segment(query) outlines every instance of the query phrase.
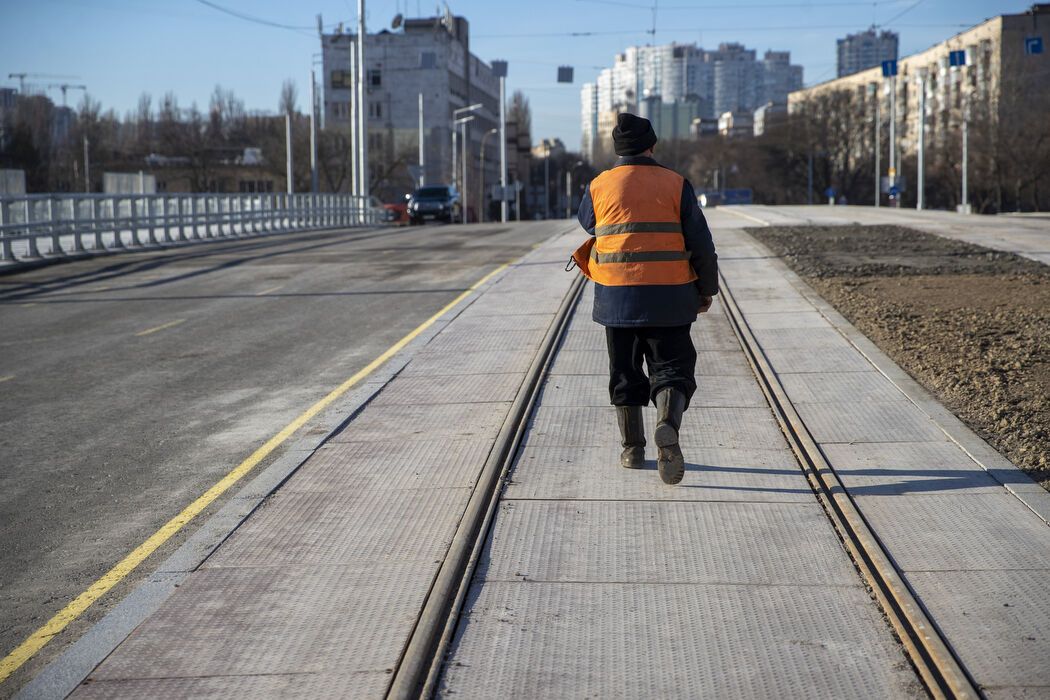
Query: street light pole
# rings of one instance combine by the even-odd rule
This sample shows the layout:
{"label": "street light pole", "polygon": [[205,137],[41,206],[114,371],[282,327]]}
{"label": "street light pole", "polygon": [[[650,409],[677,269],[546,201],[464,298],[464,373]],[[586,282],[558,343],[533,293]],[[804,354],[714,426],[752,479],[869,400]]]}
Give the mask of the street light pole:
{"label": "street light pole", "polygon": [[351,198],[352,206],[356,206],[356,198],[360,195],[359,179],[358,134],[357,111],[356,84],[357,77],[356,66],[355,45],[351,43],[349,47],[349,59],[350,91],[348,105],[351,176]]}
{"label": "street light pole", "polygon": [[550,148],[549,141],[545,141],[545,151],[544,166],[545,180],[544,184],[545,202],[545,219],[549,220],[551,218],[550,211],[550,194],[549,187],[550,183],[549,168]]}
{"label": "street light pole", "polygon": [[315,72],[312,68],[311,72],[310,87],[311,112],[310,110],[310,155],[311,177],[311,192],[315,194],[318,192],[317,148],[316,121],[317,104],[316,97],[316,83]]}
{"label": "street light pole", "polygon": [[499,129],[493,128],[488,131],[482,136],[480,154],[480,165],[479,169],[480,175],[479,196],[478,221],[483,223],[484,219],[485,171],[485,148],[487,140],[490,136],[499,133]]}
{"label": "street light pole", "polygon": [[[508,222],[507,175],[506,128],[506,109],[505,76],[501,75],[499,79],[500,95],[500,103],[499,107],[500,117],[500,124],[499,128],[500,138],[500,174],[501,196],[501,222],[504,223]],[[518,216],[520,217],[520,207]]]}
{"label": "street light pole", "polygon": [[425,157],[425,137],[424,132],[423,93],[419,93],[418,98],[418,140],[420,176],[419,177],[419,188],[425,184],[425,172],[426,168]]}
{"label": "street light pole", "polygon": [[289,108],[285,115],[286,137],[286,171],[287,193],[294,194],[293,171],[291,112]]}
{"label": "street light pole", "polygon": [[468,172],[467,124],[474,119],[472,117],[462,119],[460,126],[461,131],[462,163],[462,202],[463,204],[461,212],[462,223],[469,223],[469,216]]}
{"label": "street light pole", "polygon": [[918,82],[919,87],[918,141],[917,148],[917,198],[916,209],[921,211],[924,207],[924,189],[925,183],[924,166],[925,110],[926,102],[926,82],[925,75],[920,74]]}
{"label": "street light pole", "polygon": [[84,150],[84,165],[85,193],[90,193],[91,191],[89,147],[89,140],[87,136],[84,136],[83,142]]}
{"label": "street light pole", "polygon": [[585,164],[583,161],[578,161],[566,170],[566,194],[567,198],[566,205],[566,219],[572,219],[572,188],[571,183],[572,175],[576,169]]}
{"label": "street light pole", "polygon": [[[457,154],[456,127],[474,119],[473,115],[459,119],[459,114],[468,114],[484,107],[480,102],[465,107],[454,110],[452,114],[453,119],[451,128],[452,134],[452,165],[451,178],[454,184],[458,174],[457,165]],[[465,188],[466,184],[466,131],[463,127],[463,176],[460,201],[461,205],[461,222],[466,223],[466,210],[467,204]]]}
{"label": "street light pole", "polygon": [[571,170],[567,170],[565,174],[566,176],[566,219],[571,219],[571,195],[572,191],[571,186]]}
{"label": "street light pole", "polygon": [[881,97],[877,83],[874,92],[875,104],[874,133],[875,155],[875,184],[874,207],[880,207],[881,203]]}
{"label": "street light pole", "polygon": [[[897,180],[896,171],[896,146],[895,133],[896,111],[896,75],[890,76],[891,102],[891,107],[889,131],[889,179],[891,188],[895,188]],[[899,194],[893,198],[894,207],[899,205]]]}
{"label": "street light pole", "polygon": [[358,179],[362,198],[361,204],[362,218],[370,191],[368,167],[368,104],[366,100],[366,80],[367,74],[365,60],[365,41],[366,37],[365,14],[365,0],[358,0],[358,39],[357,43],[358,95],[359,145],[360,175]]}
{"label": "street light pole", "polygon": [[968,189],[968,130],[969,108],[969,95],[964,96],[964,109],[962,123],[962,149],[961,172],[961,191],[962,213],[969,214]]}

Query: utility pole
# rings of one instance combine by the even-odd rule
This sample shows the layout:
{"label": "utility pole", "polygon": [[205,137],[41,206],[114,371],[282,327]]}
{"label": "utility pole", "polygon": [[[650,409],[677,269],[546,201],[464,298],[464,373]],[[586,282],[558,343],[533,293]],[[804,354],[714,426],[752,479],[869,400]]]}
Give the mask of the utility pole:
{"label": "utility pole", "polygon": [[425,173],[426,169],[425,154],[424,114],[423,110],[424,106],[424,100],[423,93],[419,93],[418,98],[418,145],[419,157],[418,155],[420,173],[418,186],[421,187],[425,184]]}
{"label": "utility pole", "polygon": [[921,211],[924,207],[924,188],[925,184],[924,167],[924,153],[926,90],[926,76],[921,72],[918,81],[920,94],[919,95],[918,134],[917,169],[917,198],[916,209]]}
{"label": "utility pole", "polygon": [[368,168],[368,104],[366,96],[366,82],[367,74],[365,60],[365,44],[366,36],[365,13],[365,0],[358,0],[358,40],[357,44],[358,96],[359,143],[360,175],[358,179],[362,201],[362,216],[370,193],[370,182]]}
{"label": "utility pole", "polygon": [[311,108],[310,117],[310,155],[311,177],[311,192],[315,194],[318,192],[317,145],[316,122],[317,103],[316,96],[316,84],[315,71],[311,68],[310,89]]}
{"label": "utility pole", "polygon": [[291,111],[290,110],[285,113],[286,131],[286,166],[287,194],[294,194],[293,173],[293,169]]}
{"label": "utility pole", "polygon": [[[500,76],[500,220],[506,225],[507,219],[507,88],[506,65],[503,70],[504,75]],[[521,218],[521,207],[518,206],[518,217]]]}

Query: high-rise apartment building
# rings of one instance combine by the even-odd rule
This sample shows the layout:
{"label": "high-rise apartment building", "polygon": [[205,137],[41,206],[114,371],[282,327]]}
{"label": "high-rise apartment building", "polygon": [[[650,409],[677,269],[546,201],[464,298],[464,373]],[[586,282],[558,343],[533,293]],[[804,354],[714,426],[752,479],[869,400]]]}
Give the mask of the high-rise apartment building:
{"label": "high-rise apartment building", "polygon": [[899,37],[896,33],[885,30],[878,32],[873,27],[863,32],[847,35],[844,39],[837,39],[837,76],[841,77],[853,74],[881,64],[885,60],[895,60],[898,56]]}
{"label": "high-rise apartment building", "polygon": [[581,91],[582,150],[589,159],[610,146],[610,135],[604,126],[614,122],[616,112],[631,111],[651,119],[659,139],[690,138],[695,119],[714,121],[725,112],[749,112],[768,102],[786,104],[788,92],[802,88],[802,66],[791,66],[789,51],[767,51],[761,61],[755,52],[737,43],[723,43],[715,50],[705,50],[694,44],[672,44],[657,46],[630,47],[615,57],[613,66],[602,71],[594,83],[585,84]]}

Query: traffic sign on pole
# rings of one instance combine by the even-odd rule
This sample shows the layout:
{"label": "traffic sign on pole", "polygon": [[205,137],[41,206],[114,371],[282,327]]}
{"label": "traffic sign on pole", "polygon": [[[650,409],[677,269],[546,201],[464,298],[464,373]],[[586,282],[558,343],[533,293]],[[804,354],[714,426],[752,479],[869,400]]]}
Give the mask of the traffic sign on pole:
{"label": "traffic sign on pole", "polygon": [[964,66],[967,64],[966,57],[966,50],[957,50],[949,52],[949,65],[953,67],[960,66]]}
{"label": "traffic sign on pole", "polygon": [[1041,36],[1025,37],[1025,53],[1028,55],[1037,55],[1043,53],[1043,40]]}
{"label": "traffic sign on pole", "polygon": [[890,77],[898,75],[897,60],[886,60],[881,62],[882,72],[883,77]]}

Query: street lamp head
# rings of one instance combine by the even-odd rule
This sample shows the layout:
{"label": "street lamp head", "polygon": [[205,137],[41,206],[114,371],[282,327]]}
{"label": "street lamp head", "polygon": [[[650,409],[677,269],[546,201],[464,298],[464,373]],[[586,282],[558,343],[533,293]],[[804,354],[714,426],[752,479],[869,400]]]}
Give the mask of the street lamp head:
{"label": "street lamp head", "polygon": [[462,108],[457,109],[453,111],[453,118],[455,119],[459,114],[472,112],[480,109],[484,106],[480,103],[475,103],[475,104]]}

